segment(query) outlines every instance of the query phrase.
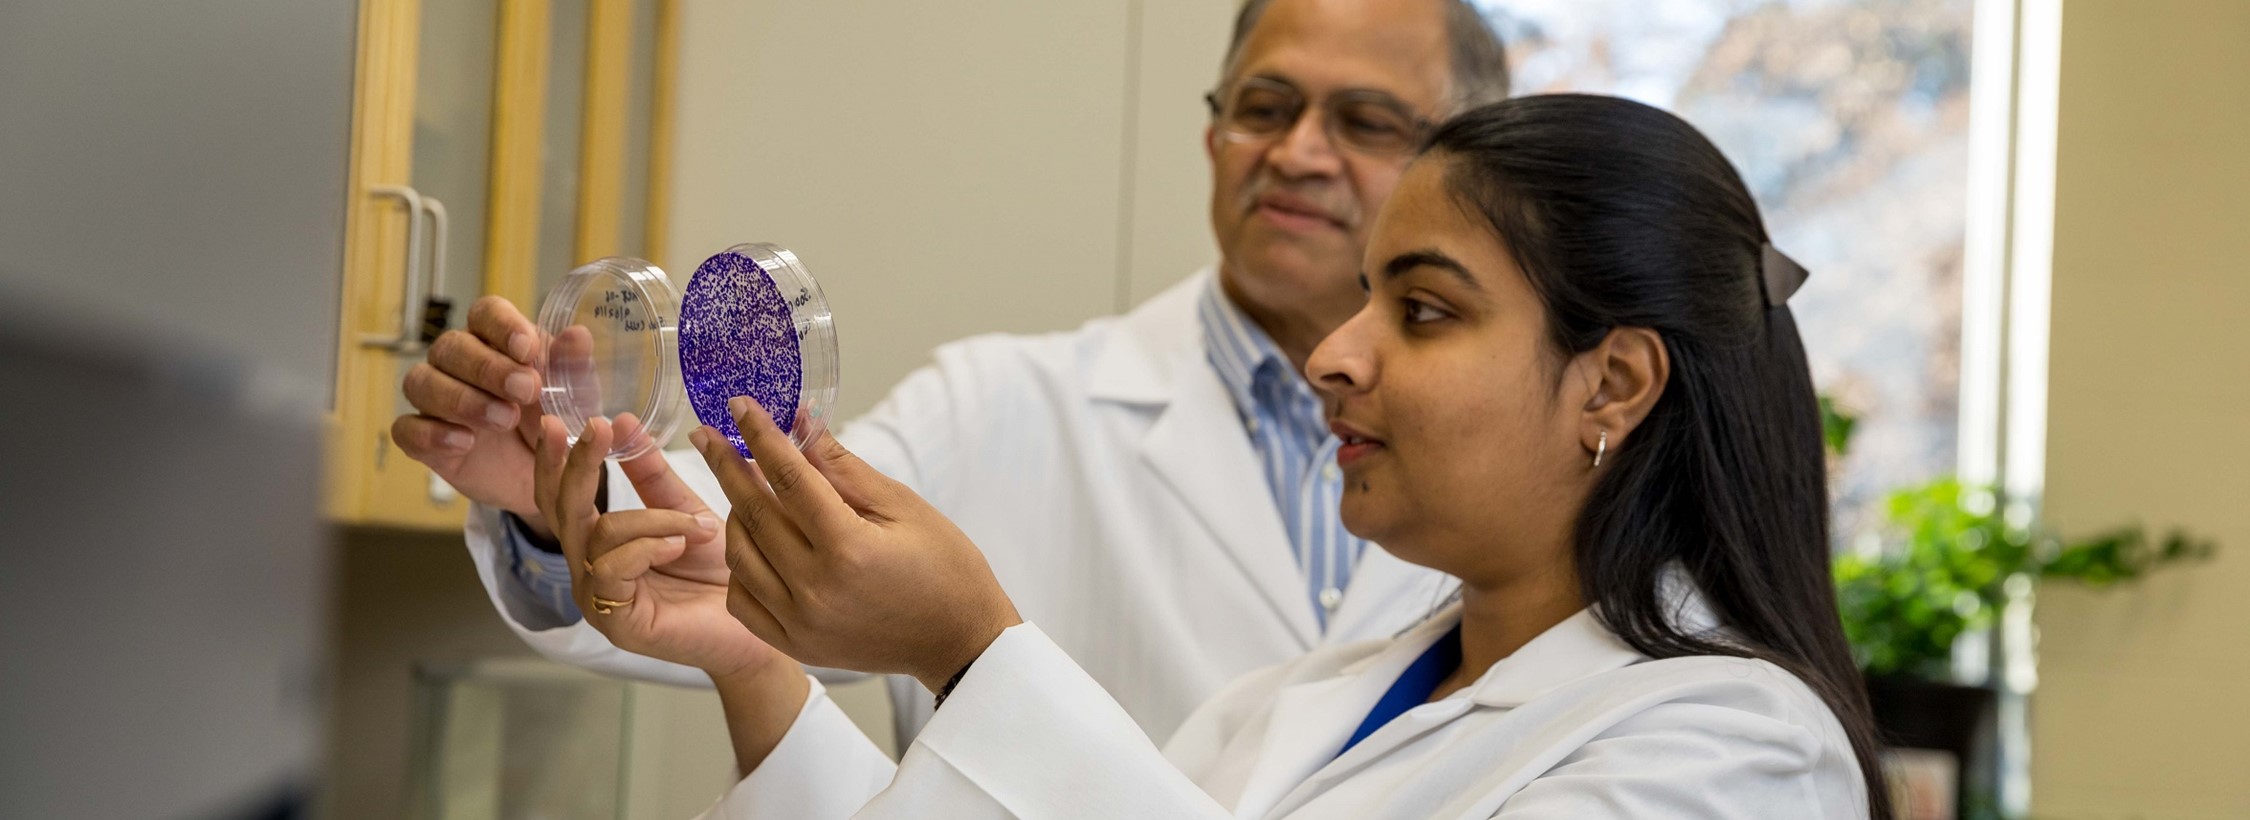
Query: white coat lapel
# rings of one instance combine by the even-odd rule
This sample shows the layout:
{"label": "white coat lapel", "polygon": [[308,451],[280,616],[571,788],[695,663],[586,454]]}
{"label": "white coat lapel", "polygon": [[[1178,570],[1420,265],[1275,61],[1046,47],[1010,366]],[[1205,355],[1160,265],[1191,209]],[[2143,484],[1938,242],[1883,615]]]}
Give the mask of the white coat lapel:
{"label": "white coat lapel", "polygon": [[1141,442],[1144,461],[1178,494],[1261,593],[1307,651],[1319,642],[1318,630],[1300,571],[1292,559],[1287,535],[1267,489],[1254,452],[1228,393],[1207,363],[1183,359],[1176,364],[1172,399]]}
{"label": "white coat lapel", "polygon": [[1302,578],[1253,449],[1229,394],[1209,363],[1196,310],[1197,299],[1215,273],[1207,269],[1145,302],[1126,316],[1095,359],[1089,391],[1093,399],[1152,408],[1158,416],[1144,434],[1140,446],[1142,460],[1193,514],[1307,650],[1318,644],[1319,632]]}
{"label": "white coat lapel", "polygon": [[1328,763],[1382,693],[1367,677],[1340,676],[1291,685],[1277,692],[1267,731],[1235,805],[1236,817],[1267,817],[1275,805]]}
{"label": "white coat lapel", "polygon": [[1446,617],[1422,623],[1372,654],[1343,666],[1334,676],[1285,687],[1278,693],[1258,762],[1247,777],[1237,808],[1237,817],[1259,817],[1284,814],[1326,790],[1336,778],[1382,756],[1390,748],[1458,716],[1471,705],[1465,700],[1445,706],[1446,716],[1403,715],[1339,756],[1337,752],[1408,666],[1458,621],[1458,617]]}

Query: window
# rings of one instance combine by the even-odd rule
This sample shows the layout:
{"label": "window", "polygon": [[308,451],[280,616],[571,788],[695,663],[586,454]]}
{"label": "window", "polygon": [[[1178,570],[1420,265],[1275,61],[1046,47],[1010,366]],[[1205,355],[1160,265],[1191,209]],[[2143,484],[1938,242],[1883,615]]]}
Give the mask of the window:
{"label": "window", "polygon": [[1708,134],[1737,166],[1762,207],[1774,242],[1815,274],[1793,302],[1819,388],[1861,418],[1837,476],[1837,536],[1846,540],[1871,536],[1887,490],[1953,471],[1957,463],[1962,333],[1962,271],[1968,188],[1972,0],[1480,0],[1512,52],[1515,94],[1578,91],[1621,95],[1674,111]]}

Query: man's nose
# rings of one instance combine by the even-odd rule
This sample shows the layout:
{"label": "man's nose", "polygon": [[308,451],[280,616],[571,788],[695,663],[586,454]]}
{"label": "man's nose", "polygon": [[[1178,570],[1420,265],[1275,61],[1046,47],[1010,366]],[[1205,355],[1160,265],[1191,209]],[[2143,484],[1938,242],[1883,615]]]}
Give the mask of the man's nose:
{"label": "man's nose", "polygon": [[1287,177],[1336,176],[1342,172],[1342,158],[1329,136],[1322,109],[1309,106],[1290,128],[1281,134],[1268,149],[1268,163]]}

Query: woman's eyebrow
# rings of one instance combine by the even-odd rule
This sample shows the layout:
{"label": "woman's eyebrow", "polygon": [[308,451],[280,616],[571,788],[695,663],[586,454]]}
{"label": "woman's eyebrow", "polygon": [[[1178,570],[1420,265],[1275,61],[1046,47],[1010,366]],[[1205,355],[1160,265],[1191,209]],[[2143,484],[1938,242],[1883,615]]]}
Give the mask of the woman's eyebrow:
{"label": "woman's eyebrow", "polygon": [[1482,291],[1482,284],[1458,261],[1436,249],[1419,249],[1394,256],[1383,267],[1384,278],[1394,278],[1418,268],[1433,268],[1449,272],[1466,287],[1476,291]]}

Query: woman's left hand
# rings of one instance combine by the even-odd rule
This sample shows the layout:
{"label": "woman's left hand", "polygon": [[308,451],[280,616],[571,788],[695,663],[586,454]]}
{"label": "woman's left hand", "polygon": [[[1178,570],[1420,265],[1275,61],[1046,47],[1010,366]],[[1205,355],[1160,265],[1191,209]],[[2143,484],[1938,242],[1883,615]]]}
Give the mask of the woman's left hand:
{"label": "woman's left hand", "polygon": [[727,523],[727,563],[734,579],[726,607],[755,634],[802,663],[868,672],[910,674],[934,691],[981,654],[1004,629],[1022,622],[976,546],[958,528],[917,495],[860,460],[824,432],[801,453],[755,401],[739,396],[728,405],[756,462],[744,460],[727,439],[706,426],[690,435],[734,505]]}

